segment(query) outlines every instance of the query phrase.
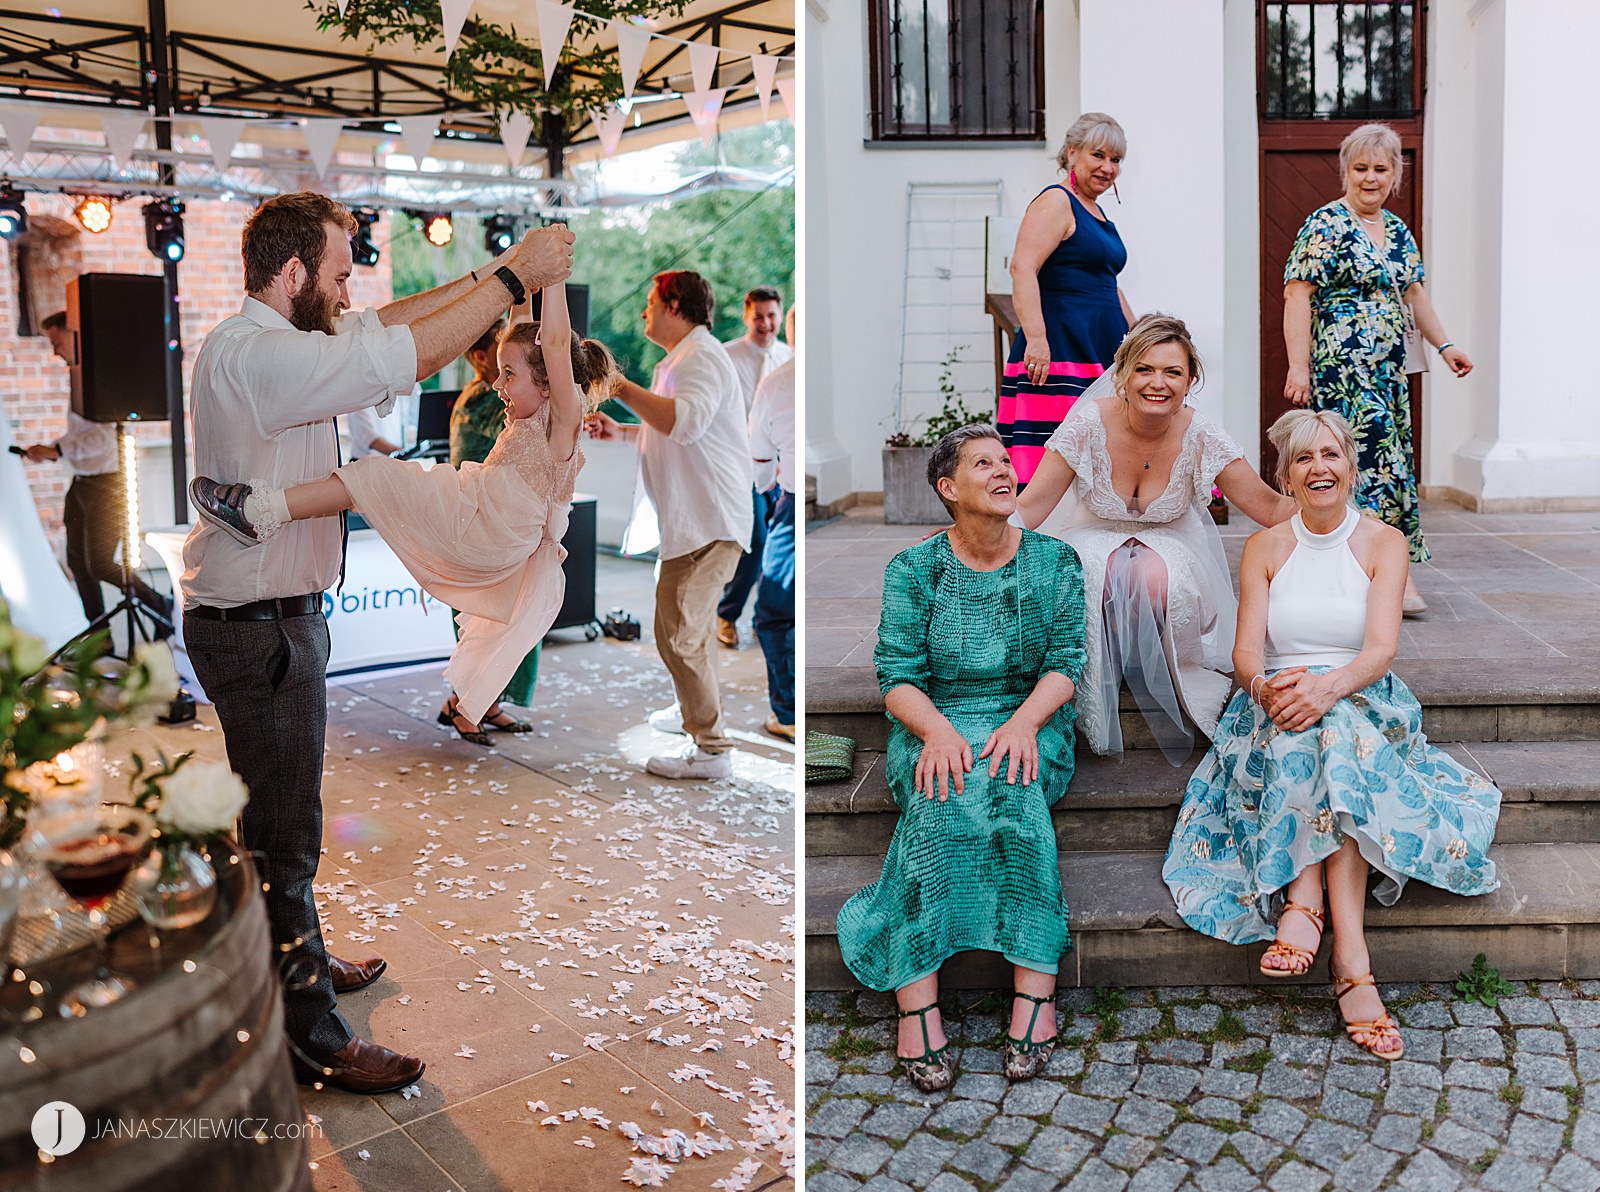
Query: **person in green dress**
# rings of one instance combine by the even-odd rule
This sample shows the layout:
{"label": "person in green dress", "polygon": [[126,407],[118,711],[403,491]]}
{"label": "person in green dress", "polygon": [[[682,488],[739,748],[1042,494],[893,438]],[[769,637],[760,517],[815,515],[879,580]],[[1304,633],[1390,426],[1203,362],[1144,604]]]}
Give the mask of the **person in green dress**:
{"label": "person in green dress", "polygon": [[[1366,124],[1353,131],[1341,145],[1339,163],[1345,194],[1313,212],[1300,230],[1285,267],[1284,335],[1289,363],[1284,395],[1291,404],[1340,413],[1354,429],[1359,455],[1360,480],[1355,503],[1407,535],[1411,563],[1426,562],[1430,555],[1421,533],[1406,366],[1404,303],[1412,309],[1418,329],[1458,378],[1474,368],[1470,358],[1449,339],[1423,285],[1424,269],[1416,241],[1402,220],[1383,205],[1400,186],[1403,162],[1399,136],[1385,124]],[[1426,604],[1408,574],[1402,603],[1406,615],[1426,611]]]}
{"label": "person in green dress", "polygon": [[864,986],[896,993],[900,1015],[898,1051],[914,1084],[925,1092],[948,1087],[954,1075],[937,1007],[939,968],[958,951],[999,951],[1013,964],[1016,991],[1004,1057],[1007,1078],[1025,1080],[1045,1068],[1056,1038],[1055,974],[1070,937],[1049,807],[1064,794],[1073,773],[1074,694],[1085,660],[1082,569],[1074,549],[1061,541],[1014,526],[1016,475],[992,426],[977,423],[947,434],[930,455],[928,479],[954,518],[952,527],[896,555],[887,568],[875,661],[890,720],[886,774],[901,813],[879,881],[854,894],[838,915],[838,937],[845,962]]}
{"label": "person in green dress", "polygon": [[[493,386],[497,371],[497,344],[507,328],[505,320],[498,320],[470,347],[463,357],[474,373],[452,406],[449,424],[449,456],[451,465],[458,470],[465,461],[483,462],[506,424],[506,405]],[[542,643],[535,643],[507,684],[501,700],[520,707],[531,707],[537,678]],[[486,714],[480,727],[485,731],[529,733],[534,727],[505,711],[497,701]],[[448,702],[438,715],[439,723],[456,728]],[[452,626],[459,640],[459,627],[452,616]]]}

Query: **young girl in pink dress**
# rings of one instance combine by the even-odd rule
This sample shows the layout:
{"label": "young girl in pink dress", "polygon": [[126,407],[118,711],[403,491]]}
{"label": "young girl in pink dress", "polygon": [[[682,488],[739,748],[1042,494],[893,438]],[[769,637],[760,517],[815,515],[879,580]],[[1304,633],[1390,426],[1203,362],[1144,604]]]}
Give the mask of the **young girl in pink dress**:
{"label": "young girl in pink dress", "polygon": [[563,548],[576,476],[584,460],[577,438],[586,412],[586,397],[598,401],[608,396],[617,366],[603,344],[573,337],[564,284],[543,290],[543,324],[520,323],[509,328],[499,343],[496,387],[507,407],[507,424],[483,464],[465,462],[459,470],[371,455],[345,465],[323,480],[270,491],[260,482],[225,485],[201,476],[190,484],[198,514],[248,545],[266,540],[288,521],[358,509],[430,595],[459,611],[460,638],[445,673],[454,690],[441,718],[469,742],[490,744],[480,722],[499,713],[497,699],[519,662],[552,624],[564,598]]}

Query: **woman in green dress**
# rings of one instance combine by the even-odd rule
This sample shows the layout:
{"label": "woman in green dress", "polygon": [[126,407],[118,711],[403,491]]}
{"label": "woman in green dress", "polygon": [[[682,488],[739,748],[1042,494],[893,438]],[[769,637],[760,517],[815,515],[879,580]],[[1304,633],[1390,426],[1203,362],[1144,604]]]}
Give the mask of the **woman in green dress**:
{"label": "woman in green dress", "polygon": [[1054,991],[1058,960],[1070,942],[1049,806],[1064,794],[1073,772],[1073,694],[1085,660],[1082,570],[1076,552],[1061,541],[1009,524],[1016,507],[1015,472],[993,427],[979,424],[953,431],[931,453],[927,476],[955,521],[950,529],[898,554],[888,565],[875,661],[891,722],[887,751],[887,777],[901,813],[879,881],[855,894],[838,914],[838,937],[845,962],[863,985],[896,993],[900,1016],[898,1051],[912,1080],[923,1092],[946,1088],[954,1075],[937,1007],[938,970],[954,953],[974,949],[1000,952],[1013,964],[1016,990],[1005,1051],[1005,1073],[1012,1080],[1031,1078],[1047,1064],[1056,1036]]}
{"label": "woman in green dress", "polygon": [[[1340,413],[1354,430],[1359,453],[1360,480],[1355,503],[1407,535],[1411,562],[1425,562],[1430,556],[1421,533],[1406,366],[1404,303],[1412,309],[1418,329],[1456,376],[1465,377],[1474,365],[1446,334],[1423,286],[1424,270],[1416,241],[1402,220],[1383,206],[1400,185],[1403,163],[1399,136],[1385,124],[1366,124],[1353,131],[1341,145],[1339,163],[1345,194],[1313,212],[1300,230],[1285,268],[1284,332],[1289,365],[1284,394],[1291,404]],[[1408,575],[1402,604],[1406,615],[1426,611],[1425,603]]]}

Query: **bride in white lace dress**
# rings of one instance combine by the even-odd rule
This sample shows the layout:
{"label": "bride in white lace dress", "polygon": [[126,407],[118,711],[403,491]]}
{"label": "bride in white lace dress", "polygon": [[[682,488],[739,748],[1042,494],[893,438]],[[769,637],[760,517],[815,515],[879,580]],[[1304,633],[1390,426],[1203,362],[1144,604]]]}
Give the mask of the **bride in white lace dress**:
{"label": "bride in white lace dress", "polygon": [[1106,383],[1090,387],[1053,435],[1035,476],[1017,500],[1023,524],[1067,541],[1080,555],[1084,576],[1087,660],[1076,698],[1079,725],[1095,753],[1119,753],[1123,745],[1118,716],[1119,687],[1126,681],[1167,759],[1177,766],[1188,760],[1194,742],[1183,713],[1209,738],[1229,693],[1236,599],[1221,541],[1207,511],[1214,485],[1244,514],[1266,526],[1291,517],[1296,505],[1261,481],[1232,437],[1184,402],[1202,373],[1201,362],[1182,320],[1154,313],[1136,320],[1117,352]]}

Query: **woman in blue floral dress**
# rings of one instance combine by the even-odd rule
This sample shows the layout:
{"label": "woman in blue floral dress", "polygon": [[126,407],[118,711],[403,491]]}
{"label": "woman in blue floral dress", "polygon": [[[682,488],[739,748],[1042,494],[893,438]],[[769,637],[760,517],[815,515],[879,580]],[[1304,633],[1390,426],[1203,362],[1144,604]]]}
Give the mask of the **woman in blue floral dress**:
{"label": "woman in blue floral dress", "polygon": [[[1399,137],[1385,124],[1367,124],[1350,133],[1340,148],[1340,170],[1346,187],[1343,196],[1311,213],[1300,231],[1285,266],[1285,337],[1289,366],[1284,395],[1292,404],[1339,412],[1353,428],[1358,447],[1361,476],[1356,503],[1402,532],[1407,537],[1411,562],[1424,562],[1430,557],[1421,532],[1405,356],[1403,294],[1425,339],[1437,348],[1446,365],[1460,378],[1472,371],[1472,362],[1447,336],[1423,286],[1424,269],[1416,241],[1402,220],[1382,206],[1400,184],[1403,165]],[[1427,606],[1408,576],[1402,610],[1409,614],[1424,612]]]}
{"label": "woman in blue floral dress", "polygon": [[1234,658],[1235,674],[1244,685],[1227,707],[1207,756],[1191,778],[1162,870],[1181,916],[1193,929],[1242,945],[1276,938],[1259,965],[1265,977],[1302,977],[1316,960],[1325,917],[1334,935],[1329,969],[1348,1032],[1355,1044],[1386,1060],[1400,1057],[1404,1045],[1373,984],[1363,922],[1368,872],[1375,867],[1382,876],[1373,895],[1391,906],[1411,878],[1463,895],[1484,894],[1499,885],[1488,852],[1498,819],[1500,791],[1429,744],[1421,729],[1421,707],[1402,681],[1387,671],[1398,643],[1407,551],[1403,535],[1352,507],[1354,445],[1348,423],[1332,412],[1291,411],[1269,433],[1279,452],[1278,481],[1299,507],[1290,520],[1248,539],[1240,567],[1240,606]]}

